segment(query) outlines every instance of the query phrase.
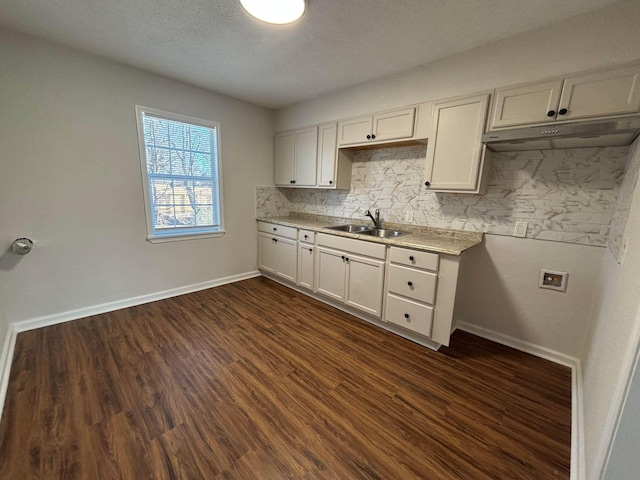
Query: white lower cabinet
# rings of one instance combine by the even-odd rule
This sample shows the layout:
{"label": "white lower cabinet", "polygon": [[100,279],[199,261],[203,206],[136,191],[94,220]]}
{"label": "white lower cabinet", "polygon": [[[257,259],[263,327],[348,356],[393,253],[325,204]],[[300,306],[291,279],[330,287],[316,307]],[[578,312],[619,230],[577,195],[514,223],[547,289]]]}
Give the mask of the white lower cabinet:
{"label": "white lower cabinet", "polygon": [[439,255],[430,253],[414,251],[407,249],[395,247],[390,247],[389,262],[386,292],[385,321],[395,324],[424,336],[431,337],[433,316],[435,305],[438,277]]}
{"label": "white lower cabinet", "polygon": [[355,308],[378,318],[382,317],[382,303],[383,295],[385,246],[362,241],[320,234],[316,236],[318,241],[316,266],[316,292]]}
{"label": "white lower cabinet", "polygon": [[343,303],[345,299],[346,281],[346,265],[344,252],[318,247],[317,252],[316,277],[316,292]]}
{"label": "white lower cabinet", "polygon": [[284,280],[366,314],[371,317],[387,322],[390,330],[426,345],[449,345],[459,265],[459,256],[432,253],[376,243],[263,222],[259,222],[259,267],[265,273]]}
{"label": "white lower cabinet", "polygon": [[265,272],[272,273],[292,282],[296,282],[297,276],[297,229],[288,227],[259,222],[258,248],[259,258],[259,268]]}
{"label": "white lower cabinet", "polygon": [[313,290],[314,286],[315,244],[314,243],[315,233],[307,230],[298,230],[298,266],[297,285],[307,289]]}
{"label": "white lower cabinet", "polygon": [[409,300],[392,294],[388,294],[386,300],[385,321],[392,323],[430,338],[431,334],[433,315],[433,306]]}
{"label": "white lower cabinet", "polygon": [[346,261],[347,266],[345,304],[366,312],[380,319],[382,310],[382,293],[384,278],[384,261],[365,258],[350,254],[347,254]]}

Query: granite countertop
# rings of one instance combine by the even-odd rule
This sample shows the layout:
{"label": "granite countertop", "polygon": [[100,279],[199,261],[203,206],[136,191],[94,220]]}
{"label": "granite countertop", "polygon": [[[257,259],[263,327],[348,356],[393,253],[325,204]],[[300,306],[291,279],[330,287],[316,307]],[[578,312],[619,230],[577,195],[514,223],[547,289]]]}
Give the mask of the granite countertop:
{"label": "granite countertop", "polygon": [[271,217],[261,217],[256,219],[260,221],[311,230],[316,232],[396,246],[459,256],[466,250],[482,242],[483,233],[467,231],[417,226],[384,222],[383,228],[409,232],[398,237],[384,238],[325,229],[326,227],[344,224],[372,225],[366,222],[353,219],[318,215],[304,214],[292,212],[289,216]]}

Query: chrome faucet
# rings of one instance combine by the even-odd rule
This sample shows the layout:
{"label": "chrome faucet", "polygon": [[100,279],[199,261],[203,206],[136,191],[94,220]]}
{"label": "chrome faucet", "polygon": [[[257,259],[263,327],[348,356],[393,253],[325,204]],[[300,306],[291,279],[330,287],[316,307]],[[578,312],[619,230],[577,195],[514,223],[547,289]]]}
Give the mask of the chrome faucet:
{"label": "chrome faucet", "polygon": [[375,227],[380,227],[380,210],[376,208],[375,213],[375,217],[371,214],[370,210],[365,211],[365,216],[366,216],[370,217],[373,222]]}

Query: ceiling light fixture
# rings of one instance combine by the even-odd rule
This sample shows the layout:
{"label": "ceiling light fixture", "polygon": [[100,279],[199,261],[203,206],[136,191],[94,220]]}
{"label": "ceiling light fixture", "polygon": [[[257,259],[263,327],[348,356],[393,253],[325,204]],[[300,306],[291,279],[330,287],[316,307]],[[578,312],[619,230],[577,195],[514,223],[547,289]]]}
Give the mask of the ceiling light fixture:
{"label": "ceiling light fixture", "polygon": [[239,0],[243,7],[249,14],[265,22],[275,24],[286,24],[291,23],[297,20],[304,14],[306,7],[305,0]]}

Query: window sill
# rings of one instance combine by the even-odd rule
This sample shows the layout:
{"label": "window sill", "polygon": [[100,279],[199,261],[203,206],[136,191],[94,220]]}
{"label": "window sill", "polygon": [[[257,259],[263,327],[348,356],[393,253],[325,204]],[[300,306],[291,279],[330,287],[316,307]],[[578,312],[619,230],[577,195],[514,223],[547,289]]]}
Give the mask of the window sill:
{"label": "window sill", "polygon": [[151,243],[162,243],[180,241],[201,239],[210,238],[217,238],[221,237],[226,234],[226,231],[222,230],[221,231],[211,232],[194,233],[184,234],[176,234],[172,235],[168,234],[164,235],[151,235],[147,237],[147,241]]}

